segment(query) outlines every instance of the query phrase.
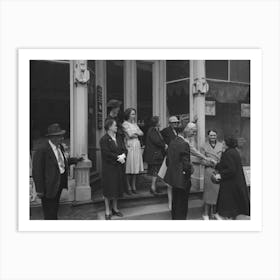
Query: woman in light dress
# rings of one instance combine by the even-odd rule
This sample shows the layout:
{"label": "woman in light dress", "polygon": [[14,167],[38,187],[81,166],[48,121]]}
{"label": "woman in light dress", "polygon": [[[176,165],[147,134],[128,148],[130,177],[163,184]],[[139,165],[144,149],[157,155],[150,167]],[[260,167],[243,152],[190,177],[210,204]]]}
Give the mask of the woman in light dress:
{"label": "woman in light dress", "polygon": [[204,191],[203,195],[204,207],[203,215],[202,216],[204,220],[208,220],[211,218],[213,218],[216,211],[215,207],[216,207],[217,200],[219,191],[219,184],[214,184],[211,180],[211,176],[215,170],[214,167],[216,165],[211,163],[213,162],[217,164],[220,160],[222,154],[223,148],[223,144],[217,141],[217,132],[212,129],[208,131],[208,140],[205,144],[201,150],[204,155],[208,158],[212,159],[212,162],[208,161],[205,165]]}
{"label": "woman in light dress", "polygon": [[129,108],[125,110],[124,115],[125,120],[122,125],[125,135],[125,141],[126,147],[128,151],[126,163],[126,168],[125,172],[127,176],[127,194],[131,195],[132,193],[136,194],[136,175],[144,171],[142,154],[141,145],[139,140],[139,136],[143,136],[143,132],[138,126],[136,122],[136,110],[133,108]]}

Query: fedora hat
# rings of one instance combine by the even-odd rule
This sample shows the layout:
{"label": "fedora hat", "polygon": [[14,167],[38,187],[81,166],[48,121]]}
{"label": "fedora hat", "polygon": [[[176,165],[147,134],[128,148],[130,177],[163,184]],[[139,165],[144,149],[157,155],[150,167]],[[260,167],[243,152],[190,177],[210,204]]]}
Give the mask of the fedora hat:
{"label": "fedora hat", "polygon": [[122,104],[122,102],[118,100],[114,99],[112,99],[108,101],[107,106],[109,108],[116,108],[121,106]]}
{"label": "fedora hat", "polygon": [[47,136],[55,136],[64,135],[66,131],[61,129],[60,125],[57,123],[55,123],[48,126],[46,137]]}

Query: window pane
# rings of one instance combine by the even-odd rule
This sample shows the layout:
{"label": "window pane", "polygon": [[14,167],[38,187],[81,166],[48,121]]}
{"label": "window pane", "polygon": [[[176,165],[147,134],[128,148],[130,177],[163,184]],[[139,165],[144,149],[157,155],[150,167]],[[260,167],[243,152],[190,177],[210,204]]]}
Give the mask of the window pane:
{"label": "window pane", "polygon": [[245,82],[250,83],[250,61],[248,60],[231,60],[230,63],[230,80],[232,81]]}
{"label": "window pane", "polygon": [[167,81],[177,80],[180,79],[185,78],[189,78],[189,62],[187,59],[186,61],[182,60],[167,60],[166,63],[166,77]]}
{"label": "window pane", "polygon": [[124,65],[123,61],[119,60],[115,61],[107,61],[106,69],[107,73],[107,84],[106,82],[107,90],[107,102],[111,99],[116,99],[123,102],[124,100]]}
{"label": "window pane", "polygon": [[137,62],[137,117],[138,123],[140,127],[143,131],[144,132],[144,136],[142,138],[143,143],[146,138],[145,135],[148,128],[150,118],[152,117],[152,104],[153,100],[152,91],[153,84],[152,83],[152,63],[142,62]]}
{"label": "window pane", "polygon": [[189,80],[185,80],[187,81],[183,81],[167,84],[167,102],[168,116],[177,115],[184,115],[184,114],[188,115],[189,113]]}
{"label": "window pane", "polygon": [[218,79],[223,80],[228,80],[228,61],[226,60],[207,60],[206,63],[206,78]]}
{"label": "window pane", "polygon": [[30,141],[31,150],[35,150],[43,141],[46,141],[45,136],[49,125],[53,123],[59,123],[62,129],[66,129],[65,139],[64,141],[67,148],[67,152],[69,152],[70,142],[70,63],[60,63],[49,61],[30,61]]}

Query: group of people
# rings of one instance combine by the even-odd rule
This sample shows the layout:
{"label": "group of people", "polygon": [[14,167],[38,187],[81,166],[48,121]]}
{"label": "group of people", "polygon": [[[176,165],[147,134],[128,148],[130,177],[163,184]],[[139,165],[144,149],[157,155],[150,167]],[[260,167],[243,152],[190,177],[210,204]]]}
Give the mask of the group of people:
{"label": "group of people", "polygon": [[139,138],[143,136],[143,132],[136,123],[136,108],[127,108],[124,113],[124,121],[120,122],[118,118],[121,103],[115,99],[108,102],[109,113],[104,125],[106,133],[100,140],[100,144],[102,159],[102,182],[105,205],[105,219],[109,220],[115,215],[120,217],[124,216],[118,208],[118,200],[124,192],[130,195],[137,193],[136,184],[136,176],[144,171],[143,160],[148,164],[148,173],[152,178],[150,191],[154,196],[160,193],[155,186],[158,177],[163,178],[168,188],[168,198],[172,219],[177,220],[186,220],[188,211],[188,201],[191,185],[191,175],[193,171],[193,165],[191,161],[191,155],[196,156],[205,167],[205,180],[203,197],[204,203],[202,216],[204,220],[214,219],[235,219],[239,214],[250,216],[250,204],[249,195],[242,167],[240,156],[237,150],[237,140],[232,137],[226,138],[222,143],[217,141],[217,132],[213,130],[208,131],[208,140],[200,152],[195,148],[191,140],[197,131],[196,124],[191,122],[186,125],[180,122],[176,116],[170,116],[168,127],[160,131],[160,121],[158,116],[152,116],[150,123],[150,127],[147,131],[143,156]]}
{"label": "group of people", "polygon": [[[144,162],[148,163],[148,173],[151,177],[150,193],[156,196],[160,193],[156,186],[157,178],[161,177],[166,183],[168,190],[168,204],[171,211],[172,219],[186,220],[188,211],[188,198],[191,186],[191,175],[193,171],[193,165],[191,161],[191,155],[199,159],[201,164],[205,165],[205,180],[203,198],[204,202],[203,219],[233,219],[241,214],[250,216],[250,204],[249,195],[241,163],[240,155],[236,149],[238,141],[232,137],[228,137],[221,143],[217,141],[217,132],[213,130],[208,131],[208,140],[200,152],[195,148],[191,140],[197,131],[196,124],[190,122],[186,125],[180,122],[176,116],[170,116],[168,127],[160,131],[160,120],[158,116],[153,116],[146,134],[144,153],[142,149],[140,139],[144,134],[136,122],[136,110],[132,108],[125,109],[123,122],[119,120],[119,115],[121,104],[118,100],[110,100],[108,104],[108,115],[105,121],[104,126],[106,133],[100,140],[100,144],[102,163],[102,184],[105,206],[105,219],[110,220],[112,216],[124,216],[118,208],[118,200],[124,192],[128,195],[137,194],[136,181],[136,176],[144,171]],[[51,220],[57,219],[60,196],[63,188],[67,188],[67,177],[69,166],[83,160],[83,158],[67,158],[62,144],[66,130],[62,130],[59,124],[55,123],[48,127],[47,140],[35,153],[33,158],[32,173],[37,194],[40,199],[41,197],[44,219]]]}

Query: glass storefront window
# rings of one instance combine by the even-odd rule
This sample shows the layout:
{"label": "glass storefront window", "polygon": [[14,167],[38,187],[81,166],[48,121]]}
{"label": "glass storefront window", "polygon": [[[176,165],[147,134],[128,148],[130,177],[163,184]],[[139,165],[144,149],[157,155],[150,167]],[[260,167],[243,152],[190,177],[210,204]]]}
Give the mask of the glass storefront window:
{"label": "glass storefront window", "polygon": [[230,80],[236,82],[241,82],[250,83],[250,61],[248,60],[231,60],[230,63]]}
{"label": "glass storefront window", "polygon": [[168,81],[177,80],[185,78],[189,78],[189,61],[187,60],[167,60],[166,63],[166,80]]}
{"label": "glass storefront window", "polygon": [[177,115],[175,116],[185,115],[189,115],[189,80],[185,80],[183,81],[171,83],[168,83],[166,87],[167,101],[167,111],[168,109],[167,116]]}
{"label": "glass storefront window", "polygon": [[206,78],[212,79],[227,80],[228,80],[228,60],[206,60]]}
{"label": "glass storefront window", "polygon": [[144,133],[144,135],[141,140],[144,145],[145,140],[145,136],[149,125],[149,122],[152,116],[153,112],[153,106],[152,108],[153,100],[153,82],[152,63],[147,62],[143,62],[137,61],[137,118],[138,124]]}
{"label": "glass storefront window", "polygon": [[30,149],[32,153],[42,142],[46,141],[45,136],[49,125],[53,123],[59,123],[62,128],[66,130],[64,143],[66,148],[66,152],[69,152],[70,148],[70,65],[68,61],[40,61],[32,60],[30,63],[30,136]]}

